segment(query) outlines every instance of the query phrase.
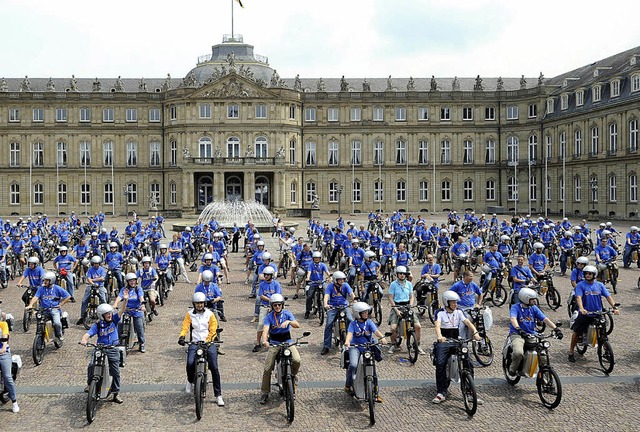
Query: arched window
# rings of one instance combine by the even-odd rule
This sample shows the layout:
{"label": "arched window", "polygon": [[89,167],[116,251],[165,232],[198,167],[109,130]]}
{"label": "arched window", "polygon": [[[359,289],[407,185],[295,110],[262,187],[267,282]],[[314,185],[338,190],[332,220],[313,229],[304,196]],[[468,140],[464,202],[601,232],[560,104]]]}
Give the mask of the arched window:
{"label": "arched window", "polygon": [[268,141],[266,137],[263,136],[259,136],[255,138],[254,146],[255,144],[255,157],[258,158],[264,158],[268,157]]}
{"label": "arched window", "polygon": [[234,136],[235,137],[229,137],[227,140],[227,158],[239,158],[240,156],[240,140],[239,138]]}
{"label": "arched window", "polygon": [[199,157],[202,158],[211,158],[212,156],[212,142],[211,138],[207,137],[203,137],[199,139]]}

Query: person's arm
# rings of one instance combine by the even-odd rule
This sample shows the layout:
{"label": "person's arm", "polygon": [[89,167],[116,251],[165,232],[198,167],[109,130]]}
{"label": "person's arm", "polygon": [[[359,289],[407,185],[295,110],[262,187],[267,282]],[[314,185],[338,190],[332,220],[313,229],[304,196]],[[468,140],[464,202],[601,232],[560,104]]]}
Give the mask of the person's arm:
{"label": "person's arm", "polygon": [[81,340],[80,343],[81,345],[86,346],[91,335],[88,332],[83,335]]}
{"label": "person's arm", "polygon": [[268,340],[269,330],[269,325],[266,325],[266,323],[263,327],[261,339],[262,346],[267,347],[269,346]]}
{"label": "person's arm", "polygon": [[475,340],[482,340],[482,339],[478,333],[477,329],[476,328],[472,322],[467,318],[464,321],[465,325],[470,329]]}
{"label": "person's arm", "polygon": [[435,323],[434,321],[434,326],[438,342],[445,342],[446,340],[447,339],[443,337],[441,331],[441,326],[440,321],[436,319]]}
{"label": "person's arm", "polygon": [[26,309],[31,309],[35,303],[39,300],[39,297],[34,295],[30,302],[29,303],[25,308]]}
{"label": "person's arm", "polygon": [[330,307],[328,303],[329,299],[329,294],[326,294],[325,292],[323,302],[325,310],[328,310]]}
{"label": "person's arm", "polygon": [[615,315],[619,315],[620,313],[620,312],[617,306],[615,306],[615,302],[612,296],[611,295],[607,297],[606,298],[606,299],[611,306]]}

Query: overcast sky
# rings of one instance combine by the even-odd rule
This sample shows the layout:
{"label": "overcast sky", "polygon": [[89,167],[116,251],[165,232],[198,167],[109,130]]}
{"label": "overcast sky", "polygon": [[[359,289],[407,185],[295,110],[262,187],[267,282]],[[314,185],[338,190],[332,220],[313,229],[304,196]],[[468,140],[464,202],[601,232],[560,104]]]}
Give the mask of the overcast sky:
{"label": "overcast sky", "polygon": [[[505,0],[242,0],[245,9],[235,5],[235,33],[243,34],[245,42],[255,46],[255,53],[268,56],[270,65],[283,77],[290,78],[298,74],[304,78],[327,77],[402,77],[501,76],[505,77],[536,76],[542,71],[546,77],[551,77],[636,46],[640,44],[640,2],[635,0],[540,0],[533,2]],[[70,0],[0,0],[0,77],[84,77],[163,78],[168,72],[174,77],[184,77],[195,65],[198,56],[210,53],[212,45],[222,41],[222,34],[231,34],[231,0],[191,0],[179,2],[164,0],[137,0],[102,2]]]}

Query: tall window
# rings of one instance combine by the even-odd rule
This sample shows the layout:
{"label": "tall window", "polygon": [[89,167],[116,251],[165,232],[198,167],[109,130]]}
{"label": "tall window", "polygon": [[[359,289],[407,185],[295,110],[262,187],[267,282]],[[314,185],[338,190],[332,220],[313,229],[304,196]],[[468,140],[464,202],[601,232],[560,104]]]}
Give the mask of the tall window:
{"label": "tall window", "polygon": [[235,104],[231,104],[227,106],[227,118],[239,118],[239,105]]}
{"label": "tall window", "polygon": [[582,134],[581,130],[578,129],[574,131],[574,157],[580,157],[582,153]]}
{"label": "tall window", "polygon": [[546,200],[547,201],[551,201],[552,188],[551,187],[551,179],[548,175],[546,178],[545,190]]}
{"label": "tall window", "polygon": [[419,184],[419,200],[422,201],[428,201],[429,197],[429,190],[428,183],[426,180],[422,180]]}
{"label": "tall window", "polygon": [[637,152],[638,148],[638,119],[634,119],[629,122],[629,152]]}
{"label": "tall window", "polygon": [[448,140],[442,140],[441,143],[441,150],[440,154],[441,158],[441,164],[450,164],[451,162],[451,150],[450,141]]}
{"label": "tall window", "polygon": [[451,182],[446,179],[441,182],[441,201],[450,201],[451,199]]}
{"label": "tall window", "polygon": [[581,177],[579,176],[575,176],[574,179],[574,201],[578,201],[577,202],[581,201]]}
{"label": "tall window", "polygon": [[67,122],[68,118],[68,113],[67,109],[63,108],[58,108],[60,109],[56,109],[55,116],[55,121],[58,122]]}
{"label": "tall window", "polygon": [[91,202],[91,189],[90,184],[86,183],[82,183],[80,187],[80,204],[90,204]]}
{"label": "tall window", "polygon": [[495,120],[495,108],[493,107],[486,107],[485,110],[485,120],[492,121],[490,120]]}
{"label": "tall window", "polygon": [[567,143],[566,135],[566,131],[565,133],[564,131],[560,133],[559,138],[559,142],[560,146],[559,150],[560,154],[560,158],[563,159],[566,157],[566,141]]}
{"label": "tall window", "polygon": [[105,167],[109,167],[113,165],[113,144],[111,141],[107,141],[103,143],[103,164]]}
{"label": "tall window", "polygon": [[297,162],[297,151],[296,140],[292,138],[289,142],[289,156],[290,164],[296,164]]}
{"label": "tall window", "polygon": [[402,202],[406,201],[406,182],[403,180],[399,180],[396,184],[396,201]]}
{"label": "tall window", "polygon": [[79,121],[82,123],[86,123],[91,122],[91,108],[81,108],[79,112]]}
{"label": "tall window", "polygon": [[440,114],[440,120],[443,121],[447,121],[451,120],[451,113],[450,108],[445,107],[441,107]]}
{"label": "tall window", "polygon": [[599,127],[595,126],[591,128],[591,146],[590,155],[593,156],[597,156],[599,152]]}
{"label": "tall window", "polygon": [[177,154],[178,156],[177,141],[174,139],[170,141],[170,158],[169,165],[172,166],[177,166]]}
{"label": "tall window", "polygon": [[209,104],[203,104],[199,105],[199,118],[203,119],[207,119],[211,118],[211,105]]}
{"label": "tall window", "polygon": [[360,121],[362,120],[361,113],[362,109],[359,107],[351,107],[350,110],[350,121],[354,122],[356,121]]}
{"label": "tall window", "polygon": [[103,122],[107,123],[108,122],[114,122],[114,109],[112,108],[107,108],[103,109]]}
{"label": "tall window", "polygon": [[565,110],[568,109],[568,96],[567,94],[563,94],[560,98],[560,106],[561,110]]}
{"label": "tall window", "polygon": [[316,166],[317,162],[316,157],[316,143],[314,142],[308,142],[306,143],[305,144],[305,165],[308,166]]}
{"label": "tall window", "polygon": [[338,142],[334,141],[330,141],[328,145],[328,164],[332,166],[335,166],[339,164],[339,147]]}
{"label": "tall window", "polygon": [[170,184],[170,204],[172,205],[176,205],[177,203],[177,185],[176,183],[172,181]]}
{"label": "tall window", "polygon": [[383,141],[379,140],[374,141],[374,146],[373,155],[374,165],[377,166],[382,165],[384,162],[384,145]]}
{"label": "tall window", "polygon": [[530,162],[535,161],[533,162],[537,161],[538,157],[538,144],[537,135],[533,134],[529,136],[528,143],[528,161]]}
{"label": "tall window", "polygon": [[631,78],[631,91],[634,92],[640,90],[640,75],[638,74],[634,74]]}
{"label": "tall window", "polygon": [[507,180],[507,199],[510,201],[517,201],[518,199],[518,182],[516,178],[512,176],[510,176]]}
{"label": "tall window", "polygon": [[62,167],[63,167],[67,166],[68,162],[68,147],[66,142],[58,142],[57,145],[57,166]]}
{"label": "tall window", "polygon": [[[590,192],[591,200],[594,203],[598,201],[598,189],[596,188],[590,188]],[[598,181],[597,180],[597,176],[593,175],[589,178],[590,184],[596,185]]]}
{"label": "tall window", "polygon": [[329,183],[329,202],[334,203],[339,201],[339,193],[340,195],[339,189],[339,185],[337,182],[333,181]]}
{"label": "tall window", "polygon": [[306,202],[309,203],[313,202],[315,197],[317,196],[316,189],[316,183],[312,181],[306,183]]}
{"label": "tall window", "polygon": [[560,202],[564,202],[565,200],[565,186],[564,177],[560,177],[559,180],[558,184],[559,188],[559,198]]}
{"label": "tall window", "polygon": [[528,118],[535,118],[537,115],[537,104],[529,104],[528,107]]}
{"label": "tall window", "polygon": [[374,183],[374,202],[382,202],[384,198],[384,195],[383,182],[381,179],[377,179]]}
{"label": "tall window", "polygon": [[618,97],[620,94],[620,82],[619,80],[615,80],[610,83],[610,89],[611,97]]}
{"label": "tall window", "polygon": [[154,141],[150,143],[150,166],[154,166],[156,167],[160,166],[160,143],[155,141]]}
{"label": "tall window", "polygon": [[486,141],[485,154],[485,163],[488,164],[495,164],[496,160],[495,155],[495,141],[491,139]]}
{"label": "tall window", "polygon": [[538,199],[537,194],[537,177],[533,174],[529,179],[529,200],[531,201],[535,201]]}
{"label": "tall window", "polygon": [[495,201],[496,197],[495,192],[496,185],[494,180],[487,180],[486,183],[486,200],[489,201]]}
{"label": "tall window", "polygon": [[267,105],[265,104],[257,104],[255,107],[255,117],[258,119],[266,119],[267,117]]}
{"label": "tall window", "polygon": [[128,142],[126,146],[127,150],[127,166],[134,167],[132,166],[137,166],[137,143],[132,141]]}
{"label": "tall window", "polygon": [[470,140],[467,140],[463,141],[463,164],[473,164],[473,142]]}
{"label": "tall window", "polygon": [[10,184],[10,203],[13,205],[20,204],[20,185],[14,182]]}
{"label": "tall window", "polygon": [[160,195],[161,197],[160,189],[160,184],[157,182],[152,182],[150,185],[150,196],[154,199],[156,203],[160,203]]}
{"label": "tall window", "polygon": [[137,122],[137,108],[129,108],[125,110],[126,118],[126,122]]}
{"label": "tall window", "polygon": [[616,202],[617,200],[617,177],[613,174],[608,177],[609,201],[612,202]]}
{"label": "tall window", "polygon": [[156,123],[160,122],[160,109],[158,108],[150,108],[149,111],[149,122]]}
{"label": "tall window", "polygon": [[406,108],[404,107],[396,107],[395,110],[395,120],[398,121],[406,121]]}
{"label": "tall window", "polygon": [[289,106],[289,119],[294,120],[296,119],[296,105],[292,104],[290,105]]}
{"label": "tall window", "polygon": [[170,120],[176,120],[177,118],[177,108],[175,105],[171,105],[169,108],[169,116]]}
{"label": "tall window", "polygon": [[36,142],[32,144],[33,153],[32,162],[32,163],[34,167],[40,167],[44,166],[44,144],[41,142]]}
{"label": "tall window", "polygon": [[351,142],[351,156],[350,161],[351,165],[361,165],[362,163],[362,150],[361,141],[357,140],[355,140]]}
{"label": "tall window", "polygon": [[42,108],[34,108],[33,111],[33,122],[44,122],[44,109]]}
{"label": "tall window", "polygon": [[137,184],[132,182],[127,185],[127,203],[131,205],[136,205],[137,203]]}
{"label": "tall window", "polygon": [[634,173],[630,175],[629,175],[628,179],[629,189],[629,201],[632,202],[637,203],[638,201],[638,176]]}
{"label": "tall window", "polygon": [[507,137],[507,159],[509,163],[518,163],[519,159],[519,143],[518,138],[514,136]]}
{"label": "tall window", "polygon": [[546,145],[546,156],[547,160],[550,160],[552,158],[553,150],[553,143],[552,138],[550,135],[546,135],[545,139]]}
{"label": "tall window", "polygon": [[67,203],[67,186],[65,183],[61,182],[58,185],[57,200],[58,204],[62,205],[66,205]]}
{"label": "tall window", "polygon": [[616,154],[617,150],[617,133],[618,135],[617,127],[617,123],[611,123],[609,126],[609,154],[612,155]]}
{"label": "tall window", "polygon": [[420,140],[418,143],[418,163],[421,165],[427,165],[429,162],[429,152],[428,141],[424,140]]}
{"label": "tall window", "polygon": [[240,139],[237,137],[229,137],[227,140],[227,157],[230,158],[239,158],[240,156]]}
{"label": "tall window", "polygon": [[327,121],[330,122],[338,122],[339,120],[339,108],[335,107],[329,107],[327,110]]}
{"label": "tall window", "polygon": [[375,106],[373,109],[373,121],[378,121],[380,122],[384,120],[384,108],[380,106]]}
{"label": "tall window", "polygon": [[82,141],[78,144],[80,144],[80,166],[83,167],[89,167],[91,164],[91,153],[90,142],[86,141]]}
{"label": "tall window", "polygon": [[401,165],[405,165],[407,161],[406,155],[407,149],[407,145],[406,141],[402,140],[397,140],[396,143],[396,164]]}
{"label": "tall window", "polygon": [[212,142],[211,138],[207,137],[203,137],[199,139],[199,157],[202,158],[211,158],[212,156]]}
{"label": "tall window", "polygon": [[355,202],[361,202],[362,199],[361,194],[361,183],[359,180],[355,180],[352,184],[352,201]]}
{"label": "tall window", "polygon": [[465,201],[472,201],[473,199],[473,181],[469,179],[468,179],[463,182],[463,197]]}
{"label": "tall window", "polygon": [[42,183],[35,183],[33,186],[33,203],[36,205],[40,205],[44,204],[44,187]]}
{"label": "tall window", "polygon": [[9,111],[9,122],[20,122],[20,110],[17,108],[10,108]]}
{"label": "tall window", "polygon": [[297,184],[296,182],[292,182],[290,185],[290,203],[292,204],[296,204],[297,202]]}
{"label": "tall window", "polygon": [[579,106],[577,107],[584,105],[584,90],[578,90],[576,93],[576,106]]}
{"label": "tall window", "polygon": [[507,120],[513,120],[518,119],[518,106],[511,106],[507,107]]}
{"label": "tall window", "polygon": [[113,204],[114,193],[113,192],[113,184],[109,182],[108,182],[104,184],[103,192],[104,190],[103,198],[104,196],[104,204]]}
{"label": "tall window", "polygon": [[421,121],[427,121],[429,118],[428,111],[428,107],[419,107],[418,110],[418,120]]}
{"label": "tall window", "polygon": [[264,158],[268,157],[268,145],[267,138],[263,136],[260,136],[255,138],[255,156],[258,158]]}
{"label": "tall window", "polygon": [[315,122],[316,120],[316,108],[305,108],[305,121],[308,122]]}
{"label": "tall window", "polygon": [[473,108],[471,107],[463,107],[462,110],[462,119],[468,121],[473,120]]}
{"label": "tall window", "polygon": [[10,167],[19,167],[20,165],[20,143],[16,142],[11,142],[10,145],[10,154],[9,163]]}

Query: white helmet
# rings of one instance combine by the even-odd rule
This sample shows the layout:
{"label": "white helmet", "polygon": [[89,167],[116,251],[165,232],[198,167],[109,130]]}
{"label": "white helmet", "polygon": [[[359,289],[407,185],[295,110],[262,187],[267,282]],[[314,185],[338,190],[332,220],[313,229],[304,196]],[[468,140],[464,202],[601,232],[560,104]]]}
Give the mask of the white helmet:
{"label": "white helmet", "polygon": [[46,271],[48,272],[45,272],[43,277],[42,278],[43,282],[45,280],[49,280],[51,284],[54,284],[56,279],[56,277],[55,273],[51,271]]}
{"label": "white helmet", "polygon": [[510,240],[509,236],[505,235],[503,235],[500,237],[501,241],[506,241],[504,240],[508,241]]}
{"label": "white helmet", "polygon": [[408,272],[406,267],[404,266],[397,266],[396,269],[396,274],[405,274],[405,276]]}
{"label": "white helmet", "polygon": [[272,305],[275,303],[282,303],[284,306],[284,297],[281,295],[283,294],[275,293],[269,298],[269,302],[271,306]]}
{"label": "white helmet", "polygon": [[261,256],[262,260],[271,260],[272,258],[270,253],[268,252],[264,252]]}
{"label": "white helmet", "polygon": [[97,255],[91,258],[91,263],[93,264],[98,263],[99,265],[102,261],[101,257]]}
{"label": "white helmet", "polygon": [[459,296],[455,291],[447,290],[442,294],[443,303],[448,306],[448,302],[451,301],[460,301],[460,297]]}
{"label": "white helmet", "polygon": [[264,241],[260,240],[257,242],[257,246],[263,246],[265,245]]}
{"label": "white helmet", "polygon": [[28,263],[31,264],[36,264],[36,266],[39,262],[39,258],[34,256],[28,258]]}
{"label": "white helmet", "polygon": [[384,239],[391,239],[391,235],[389,234],[385,234],[384,237]]}
{"label": "white helmet", "polygon": [[636,226],[631,226],[630,231],[638,231],[638,227]]}
{"label": "white helmet", "polygon": [[103,227],[101,230],[102,233],[106,233],[107,231],[107,229]]}
{"label": "white helmet", "polygon": [[602,234],[605,235],[610,235],[611,233],[611,231],[607,230],[603,230]]}
{"label": "white helmet", "polygon": [[605,228],[606,226],[606,224],[604,223],[600,223],[599,226],[601,228]]}
{"label": "white helmet", "polygon": [[206,302],[206,295],[202,292],[195,292],[192,296],[192,303],[202,303]]}
{"label": "white helmet", "polygon": [[523,303],[528,304],[530,299],[536,299],[538,298],[538,294],[533,289],[527,288],[521,288],[518,294],[518,296],[519,300]]}
{"label": "white helmet", "polygon": [[606,222],[606,227],[612,227],[612,222]]}
{"label": "white helmet", "polygon": [[544,247],[543,243],[537,242],[533,244],[533,248],[536,249],[543,249]]}
{"label": "white helmet", "polygon": [[89,265],[90,261],[90,260],[85,257],[85,258],[82,259],[81,263],[84,267],[85,266]]}
{"label": "white helmet", "polygon": [[528,223],[524,222],[526,223],[522,223],[522,227],[524,228],[528,228],[529,227]]}
{"label": "white helmet", "polygon": [[262,274],[264,275],[268,275],[266,274],[272,275],[276,272],[275,271],[272,266],[267,266],[263,269]]}
{"label": "white helmet", "polygon": [[579,264],[588,264],[589,261],[587,257],[583,256],[577,258],[576,263]]}
{"label": "white helmet", "polygon": [[141,260],[141,262],[142,264],[147,263],[151,263],[152,260],[151,259],[149,256],[144,256]]}
{"label": "white helmet", "polygon": [[367,259],[375,257],[376,254],[372,251],[368,250],[370,251],[366,251],[364,255],[364,258]]}
{"label": "white helmet", "polygon": [[191,232],[191,228],[190,227],[186,227],[185,230],[187,232]]}
{"label": "white helmet", "polygon": [[585,267],[584,266],[583,273],[591,273],[595,275],[597,274],[597,270],[595,266],[591,265],[589,265]]}
{"label": "white helmet", "polygon": [[353,310],[355,314],[359,315],[361,313],[365,311],[370,311],[372,307],[368,304],[368,303],[360,301],[359,302],[355,302],[352,307]]}
{"label": "white helmet", "polygon": [[448,234],[448,230],[446,229],[441,229],[440,232],[441,235],[446,234],[444,235]]}
{"label": "white helmet", "polygon": [[167,245],[163,243],[161,244],[160,245],[160,250],[165,249],[167,249]]}
{"label": "white helmet", "polygon": [[[322,258],[322,253],[319,251],[315,251],[314,253],[313,251],[312,258]],[[264,258],[264,253],[263,255],[263,260]],[[366,254],[365,252],[365,256],[366,258]]]}
{"label": "white helmet", "polygon": [[96,311],[101,319],[104,319],[104,315],[108,313],[112,313],[114,310],[112,306],[107,303],[103,303],[98,306]]}
{"label": "white helmet", "polygon": [[206,253],[205,255],[204,253],[203,259],[204,261],[209,260],[213,260],[213,255],[210,253]]}
{"label": "white helmet", "polygon": [[572,237],[573,233],[570,231],[565,231],[564,233],[565,237]]}
{"label": "white helmet", "polygon": [[126,274],[125,279],[128,283],[129,280],[136,280],[137,278],[136,274],[131,272]]}
{"label": "white helmet", "polygon": [[551,229],[555,228],[555,224],[551,223],[549,225],[550,230]]}
{"label": "white helmet", "polygon": [[213,273],[209,270],[204,270],[202,274],[202,280],[206,282],[209,282],[213,280]]}
{"label": "white helmet", "polygon": [[550,226],[546,224],[544,226],[543,224],[543,229],[550,229]]}
{"label": "white helmet", "polygon": [[68,251],[68,248],[65,246],[61,246],[59,249],[60,252],[67,251]]}
{"label": "white helmet", "polygon": [[290,227],[289,230],[290,233],[293,234],[295,233],[296,229],[294,227]]}
{"label": "white helmet", "polygon": [[346,280],[347,278],[345,274],[341,271],[335,271],[332,276],[334,281],[336,281],[340,279]]}
{"label": "white helmet", "polygon": [[110,248],[118,248],[118,244],[115,242],[111,242],[109,245]]}

